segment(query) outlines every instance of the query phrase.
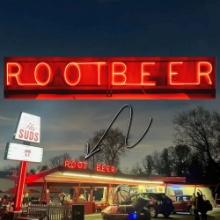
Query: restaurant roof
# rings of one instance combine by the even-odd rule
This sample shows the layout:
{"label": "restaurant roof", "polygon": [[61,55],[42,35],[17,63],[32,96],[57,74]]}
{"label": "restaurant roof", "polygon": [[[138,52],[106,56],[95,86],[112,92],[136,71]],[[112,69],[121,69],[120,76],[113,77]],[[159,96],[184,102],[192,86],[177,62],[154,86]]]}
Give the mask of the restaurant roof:
{"label": "restaurant roof", "polygon": [[38,173],[28,175],[26,181],[27,184],[40,183],[45,181],[48,182],[71,183],[89,183],[112,184],[124,184],[135,185],[154,184],[175,183],[185,183],[187,178],[183,177],[162,177],[158,176],[150,177],[142,177],[131,175],[124,174],[120,173],[111,174],[107,173],[99,173],[89,170],[73,170],[61,166],[48,170],[42,171]]}

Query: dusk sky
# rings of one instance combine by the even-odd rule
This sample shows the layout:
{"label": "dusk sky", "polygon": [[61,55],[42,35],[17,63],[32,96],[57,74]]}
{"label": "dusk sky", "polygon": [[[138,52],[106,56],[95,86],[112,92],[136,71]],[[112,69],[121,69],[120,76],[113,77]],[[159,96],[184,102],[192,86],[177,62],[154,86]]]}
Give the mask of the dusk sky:
{"label": "dusk sky", "polygon": [[[0,169],[10,165],[15,166],[19,162],[5,161],[3,157],[6,143],[11,140],[15,129],[18,116],[21,111],[35,114],[42,117],[42,140],[41,144],[44,148],[44,162],[54,156],[67,152],[74,158],[82,154],[86,143],[93,135],[95,131],[105,128],[118,110],[125,104],[131,104],[134,108],[134,122],[131,131],[132,138],[131,143],[141,134],[150,117],[154,117],[154,122],[149,133],[137,147],[127,152],[126,156],[122,158],[121,164],[122,168],[130,169],[146,155],[174,144],[174,132],[172,120],[178,112],[189,110],[198,105],[208,109],[220,112],[219,105],[219,82],[217,82],[217,96],[216,100],[172,101],[85,101],[38,101],[6,100],[3,96],[3,58],[10,56],[148,56],[212,56],[216,57],[218,67],[220,52],[220,0],[196,0],[192,1],[164,0],[147,1],[141,0],[120,0],[42,1],[9,1],[1,1],[0,10],[0,156]],[[125,112],[115,127],[119,127],[125,132],[128,115]],[[219,74],[217,69],[217,80]]]}

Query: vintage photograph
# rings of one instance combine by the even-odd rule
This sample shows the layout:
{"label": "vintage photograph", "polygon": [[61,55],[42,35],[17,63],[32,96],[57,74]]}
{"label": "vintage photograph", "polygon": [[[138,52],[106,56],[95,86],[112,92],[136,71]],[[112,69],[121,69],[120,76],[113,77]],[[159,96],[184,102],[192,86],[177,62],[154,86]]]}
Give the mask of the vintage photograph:
{"label": "vintage photograph", "polygon": [[220,220],[220,103],[219,92],[220,20],[220,2],[216,0],[195,0],[191,1],[163,0],[150,1],[142,0],[92,0],[44,1],[10,0],[1,2],[0,9],[0,220],[148,220],[152,219],[195,220]]}

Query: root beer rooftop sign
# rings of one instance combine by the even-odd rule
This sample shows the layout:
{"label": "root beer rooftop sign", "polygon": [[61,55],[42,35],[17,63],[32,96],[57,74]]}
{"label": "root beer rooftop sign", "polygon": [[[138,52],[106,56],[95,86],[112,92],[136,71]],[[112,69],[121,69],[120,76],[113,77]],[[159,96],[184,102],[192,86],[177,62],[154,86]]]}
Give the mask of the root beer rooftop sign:
{"label": "root beer rooftop sign", "polygon": [[[64,167],[69,169],[76,170],[88,170],[88,163],[85,161],[68,160],[65,160],[64,163]],[[99,173],[116,173],[117,171],[116,167],[111,165],[107,165],[102,163],[97,163],[95,166],[94,171],[98,172]]]}
{"label": "root beer rooftop sign", "polygon": [[130,99],[178,99],[211,98],[215,98],[215,59],[212,57],[106,57],[95,58],[91,57],[9,57],[5,59],[5,98],[25,98],[48,99]]}

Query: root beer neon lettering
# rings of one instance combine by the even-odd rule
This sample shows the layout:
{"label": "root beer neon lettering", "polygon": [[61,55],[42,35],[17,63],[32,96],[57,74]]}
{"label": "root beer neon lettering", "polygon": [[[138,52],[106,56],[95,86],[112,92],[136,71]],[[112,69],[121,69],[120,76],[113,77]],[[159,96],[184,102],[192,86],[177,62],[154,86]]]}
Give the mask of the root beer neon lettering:
{"label": "root beer neon lettering", "polygon": [[21,64],[20,64],[16,62],[8,62],[6,65],[7,81],[7,85],[11,85],[12,84],[11,79],[14,78],[15,78],[16,81],[19,85],[20,83],[20,75],[22,71],[22,67]]}
{"label": "root beer neon lettering", "polygon": [[[75,85],[79,84],[81,78],[81,74],[79,64],[78,64],[74,62],[70,62],[72,63],[68,63],[65,68],[64,71],[64,77],[66,84],[68,84],[70,86],[77,86]],[[76,75],[76,74],[73,73],[77,72],[77,77],[76,78],[75,80],[71,80],[70,77],[71,76],[73,77],[71,78],[75,78],[72,76]],[[78,71],[72,71],[70,73],[70,68],[73,67]]]}
{"label": "root beer neon lettering", "polygon": [[[113,62],[112,65],[112,85],[125,85],[126,81],[127,81],[126,72],[127,68],[125,64],[122,62]],[[119,77],[123,79],[119,81],[120,80],[116,80],[116,77]],[[119,68],[120,66],[121,71],[119,71],[117,70],[116,72],[116,68]]]}
{"label": "root beer neon lettering", "polygon": [[101,85],[101,66],[103,66],[107,63],[105,62],[97,62],[98,70],[97,74],[98,78],[98,80],[97,85]]}
{"label": "root beer neon lettering", "polygon": [[49,57],[41,58],[28,57],[26,62],[25,57],[5,58],[5,94],[6,98],[17,97],[25,97],[32,94],[36,97],[42,94],[49,94],[49,98],[57,95],[64,96],[67,94],[73,94],[74,98],[81,97],[85,97],[91,99],[101,96],[106,98],[110,97],[116,99],[125,97],[128,99],[135,97],[145,99],[152,96],[159,100],[163,96],[167,99],[176,97],[195,98],[215,98],[215,62],[214,58],[206,57],[138,57],[88,58],[64,58],[66,57],[56,58]]}
{"label": "root beer neon lettering", "polygon": [[[42,62],[40,63],[38,63],[35,68],[34,71],[34,77],[37,84],[37,85],[44,86],[48,85],[48,84],[50,81],[52,77],[52,75],[51,77],[52,71],[50,65],[46,64],[48,63]],[[43,70],[45,69],[47,73],[43,75],[47,75],[47,79],[44,81],[43,82],[41,78],[40,80],[39,74],[40,70],[44,69]]]}
{"label": "root beer neon lettering", "polygon": [[64,167],[72,169],[86,170],[88,167],[88,163],[85,161],[81,161],[69,160],[65,160],[64,163]]}
{"label": "root beer neon lettering", "polygon": [[[212,85],[212,81],[210,77],[210,75],[212,72],[212,64],[210,62],[202,61],[203,62],[198,62],[197,67],[198,68],[197,71],[198,71],[197,73],[199,80],[199,85],[200,83],[201,77],[204,77],[208,84],[211,85]],[[204,71],[202,71],[202,67],[205,68],[207,69]]]}
{"label": "root beer neon lettering", "polygon": [[[201,85],[201,78],[204,78],[206,81],[208,86],[213,84],[210,75],[211,74],[213,69],[212,68],[212,64],[209,62],[197,62],[196,65],[197,72],[196,70],[195,75],[196,80],[194,80],[191,82],[178,82],[173,79],[175,75],[177,75],[181,74],[181,73],[174,71],[175,66],[182,65],[185,63],[183,62],[170,62],[169,65],[168,69],[169,77],[168,76],[169,81],[169,85],[194,85],[196,86]],[[206,70],[201,70],[204,68]],[[184,75],[186,74],[185,72]]]}
{"label": "root beer neon lettering", "polygon": [[[85,161],[68,160],[65,160],[64,163],[64,167],[67,168],[75,170],[87,170],[88,168],[88,163]],[[117,172],[117,168],[114,166],[108,165],[101,163],[97,163],[94,169],[94,171],[102,173],[115,173]]]}
{"label": "root beer neon lettering", "polygon": [[178,75],[179,74],[178,72],[174,72],[173,70],[173,66],[180,65],[184,64],[182,63],[184,62],[169,62],[168,66],[168,70],[169,76],[168,75],[169,85],[184,85],[184,83],[178,83],[173,81],[173,77],[174,75]]}
{"label": "root beer neon lettering", "polygon": [[113,166],[100,163],[97,163],[96,166],[96,168],[95,168],[97,172],[106,173],[116,173],[117,170],[116,167]]}
{"label": "root beer neon lettering", "polygon": [[149,81],[145,79],[147,78],[148,79],[151,74],[150,73],[145,71],[146,67],[150,65],[155,65],[155,62],[144,62],[142,63],[141,64],[141,74],[142,72],[141,77],[141,85],[151,86],[155,86],[157,84],[153,81]]}

